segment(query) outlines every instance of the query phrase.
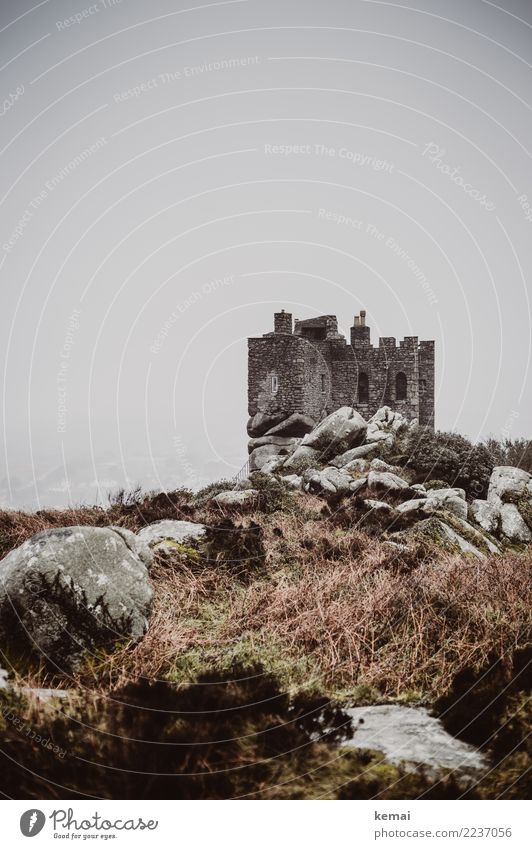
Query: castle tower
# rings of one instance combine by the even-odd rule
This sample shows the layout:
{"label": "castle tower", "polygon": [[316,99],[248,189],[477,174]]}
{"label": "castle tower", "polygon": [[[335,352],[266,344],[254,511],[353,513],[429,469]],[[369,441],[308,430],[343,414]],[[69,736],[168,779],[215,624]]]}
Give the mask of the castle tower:
{"label": "castle tower", "polygon": [[387,405],[400,412],[409,420],[418,419],[420,424],[434,428],[434,385],[435,351],[433,341],[419,341],[417,336],[406,337],[397,344],[395,337],[380,337],[378,347],[371,345],[370,328],[366,323],[366,311],[361,309],[350,330],[350,345],[339,331],[336,315],[325,315],[293,322],[291,314],[283,311],[274,314],[274,331],[248,340],[248,408],[251,419],[259,415],[267,421],[300,412],[316,423],[325,415],[342,406],[353,406],[368,420],[380,407]]}

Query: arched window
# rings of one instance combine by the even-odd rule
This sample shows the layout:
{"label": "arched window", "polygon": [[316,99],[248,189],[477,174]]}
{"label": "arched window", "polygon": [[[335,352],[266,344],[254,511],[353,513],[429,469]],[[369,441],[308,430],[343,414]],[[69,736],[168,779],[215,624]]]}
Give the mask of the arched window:
{"label": "arched window", "polygon": [[358,399],[359,403],[369,403],[369,381],[367,373],[361,372],[358,377]]}
{"label": "arched window", "polygon": [[399,401],[406,400],[407,396],[407,378],[405,372],[397,372],[395,381],[396,389],[396,400]]}

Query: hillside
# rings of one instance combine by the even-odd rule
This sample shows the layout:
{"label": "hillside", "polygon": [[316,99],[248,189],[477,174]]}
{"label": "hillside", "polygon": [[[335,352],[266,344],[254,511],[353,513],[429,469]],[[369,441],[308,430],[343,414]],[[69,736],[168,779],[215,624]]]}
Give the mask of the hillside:
{"label": "hillside", "polygon": [[[17,798],[83,796],[126,798],[223,798],[243,796],[269,798],[525,798],[530,792],[530,652],[532,479],[527,469],[527,445],[472,445],[460,436],[430,433],[383,408],[368,424],[349,408],[343,408],[302,436],[281,436],[250,446],[253,470],[236,482],[223,481],[198,493],[122,494],[107,507],[0,514],[0,643],[6,676],[1,690],[2,791]],[[458,768],[430,768],[387,757],[383,747],[358,748],[350,710],[375,704],[430,710],[447,732],[482,753],[484,766],[470,774]]]}

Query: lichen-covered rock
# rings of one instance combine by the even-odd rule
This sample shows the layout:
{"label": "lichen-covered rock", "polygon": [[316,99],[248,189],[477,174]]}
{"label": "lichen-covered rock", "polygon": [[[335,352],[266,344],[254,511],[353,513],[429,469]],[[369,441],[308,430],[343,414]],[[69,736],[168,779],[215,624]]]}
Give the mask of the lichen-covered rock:
{"label": "lichen-covered rock", "polygon": [[376,425],[369,425],[367,431],[365,439],[367,443],[371,443],[379,445],[383,447],[391,448],[394,443],[394,434],[391,432],[385,431],[381,429]]}
{"label": "lichen-covered rock", "polygon": [[340,467],[342,471],[351,475],[355,475],[367,473],[369,469],[369,463],[362,458],[360,459],[356,459],[351,461],[344,466]]}
{"label": "lichen-covered rock", "polygon": [[397,492],[409,490],[409,483],[402,478],[390,472],[381,472],[373,470],[369,472],[368,479],[368,489],[380,492]]}
{"label": "lichen-covered rock", "polygon": [[369,419],[369,425],[376,424],[380,430],[390,430],[395,433],[408,426],[408,421],[399,411],[394,411],[388,406],[383,406]]}
{"label": "lichen-covered rock", "polygon": [[308,433],[316,426],[316,422],[308,415],[299,413],[294,413],[268,430],[266,435],[273,435],[291,437],[303,437]]}
{"label": "lichen-covered rock", "polygon": [[427,490],[427,495],[432,497],[439,498],[444,500],[451,497],[457,497],[465,501],[466,499],[466,493],[464,489],[459,487],[440,487]]}
{"label": "lichen-covered rock", "polygon": [[272,476],[281,469],[285,461],[286,457],[282,456],[274,456],[269,459],[260,469],[261,474],[272,475]]}
{"label": "lichen-covered rock", "polygon": [[336,489],[333,483],[328,481],[326,477],[322,475],[322,470],[314,468],[309,468],[302,473],[302,487],[303,491],[326,496],[336,494]]}
{"label": "lichen-covered rock", "polygon": [[479,559],[485,559],[486,555],[481,549],[470,542],[440,518],[434,516],[418,522],[407,530],[396,532],[390,535],[390,540],[401,543],[422,543],[427,542],[439,545],[450,552],[460,552],[473,555]]}
{"label": "lichen-covered rock", "polygon": [[[287,458],[293,453],[297,446],[297,442],[291,442],[283,445],[269,444],[261,445],[255,448],[249,456],[249,467],[250,471],[260,471],[267,463],[273,459],[282,458]],[[276,468],[281,467],[283,460],[282,460]]]}
{"label": "lichen-covered rock", "polygon": [[490,478],[487,499],[490,503],[509,502],[514,502],[523,497],[528,497],[532,499],[532,476],[524,470],[515,467],[507,466],[499,466],[494,468]]}
{"label": "lichen-covered rock", "polygon": [[59,668],[69,669],[75,667],[84,651],[107,645],[121,638],[140,638],[146,630],[152,601],[152,592],[147,569],[152,557],[147,545],[134,534],[126,529],[77,526],[47,530],[37,534],[9,553],[0,563],[0,639],[17,650],[26,651]]}
{"label": "lichen-covered rock", "polygon": [[393,506],[385,502],[374,499],[365,499],[363,502],[363,506],[367,511],[378,515],[393,516],[396,512]]}
{"label": "lichen-covered rock", "polygon": [[486,500],[474,499],[469,507],[469,519],[477,524],[489,533],[497,535],[500,519],[500,505],[491,503]]}
{"label": "lichen-covered rock", "polygon": [[374,471],[385,472],[390,472],[393,474],[398,474],[401,470],[399,467],[391,465],[379,458],[376,458],[370,461],[370,469]]}
{"label": "lichen-covered rock", "polygon": [[340,468],[345,466],[354,460],[374,456],[377,452],[379,447],[375,444],[364,445],[358,446],[336,456],[332,460],[328,461],[330,465]]}
{"label": "lichen-covered rock", "polygon": [[320,452],[313,448],[300,444],[295,450],[293,454],[283,463],[283,471],[287,471],[300,474],[307,469],[318,465],[320,460]]}
{"label": "lichen-covered rock", "polygon": [[292,488],[298,490],[302,489],[302,477],[298,475],[293,474],[291,475],[282,476],[282,480]]}
{"label": "lichen-covered rock", "polygon": [[410,499],[402,503],[397,506],[397,512],[404,517],[410,517],[419,518],[423,515],[431,514],[436,512],[435,507],[433,506],[427,510],[423,510],[427,500],[426,498],[416,498],[414,499]]}
{"label": "lichen-covered rock", "polygon": [[137,538],[151,547],[153,547],[170,542],[176,544],[193,544],[201,542],[206,532],[206,526],[202,524],[185,521],[167,519],[153,523],[141,529],[137,534]]}
{"label": "lichen-covered rock", "polygon": [[226,508],[238,507],[252,503],[258,495],[258,491],[254,489],[248,489],[244,490],[230,490],[221,492],[212,498],[212,502],[218,506]]}
{"label": "lichen-covered rock", "polygon": [[447,489],[430,490],[427,494],[425,501],[427,511],[433,506],[436,509],[443,509],[448,511],[463,520],[467,520],[468,512],[468,508],[464,490],[457,488],[445,488]]}
{"label": "lichen-covered rock", "polygon": [[333,467],[326,467],[321,474],[335,487],[337,493],[341,495],[349,492],[353,481],[352,477],[343,471]]}
{"label": "lichen-covered rock", "polygon": [[357,411],[350,407],[342,407],[329,415],[308,434],[303,438],[302,446],[310,447],[320,451],[326,458],[341,454],[362,442],[366,433],[367,423]]}
{"label": "lichen-covered rock", "polygon": [[521,515],[516,505],[509,503],[503,503],[500,508],[500,524],[501,534],[511,542],[522,543],[527,543],[532,541],[532,532]]}
{"label": "lichen-covered rock", "polygon": [[[482,532],[476,527],[472,525],[467,521],[454,516],[452,520],[454,529],[456,531],[484,553],[500,554],[501,549],[498,543],[490,538],[488,534]],[[449,524],[450,519],[447,519],[447,524]]]}
{"label": "lichen-covered rock", "polygon": [[333,495],[341,495],[354,494],[366,485],[366,479],[355,480],[349,475],[333,467],[327,467],[323,470],[309,469],[303,473],[303,487],[304,491],[326,496]]}

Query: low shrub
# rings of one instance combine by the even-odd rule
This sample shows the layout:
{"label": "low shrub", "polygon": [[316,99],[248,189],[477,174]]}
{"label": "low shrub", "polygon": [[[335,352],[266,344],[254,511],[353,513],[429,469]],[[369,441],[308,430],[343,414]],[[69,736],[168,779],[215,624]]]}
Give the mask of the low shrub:
{"label": "low shrub", "polygon": [[472,443],[466,438],[455,433],[433,432],[428,428],[415,428],[409,433],[402,456],[396,458],[399,463],[414,471],[416,482],[433,479],[448,481],[449,485],[463,488],[471,498],[485,498],[491,474],[495,464],[492,456],[485,445]]}

